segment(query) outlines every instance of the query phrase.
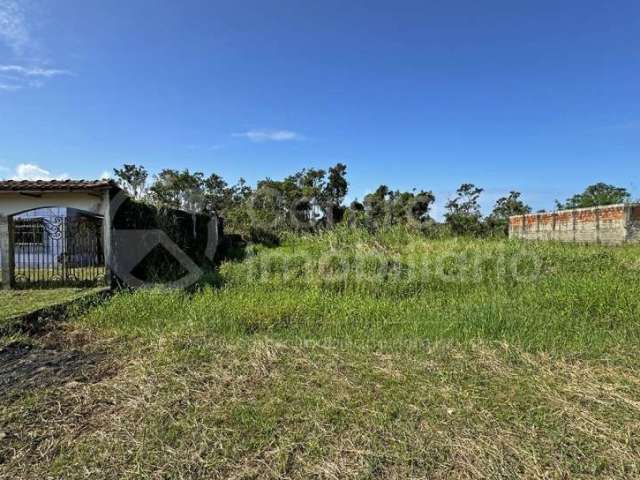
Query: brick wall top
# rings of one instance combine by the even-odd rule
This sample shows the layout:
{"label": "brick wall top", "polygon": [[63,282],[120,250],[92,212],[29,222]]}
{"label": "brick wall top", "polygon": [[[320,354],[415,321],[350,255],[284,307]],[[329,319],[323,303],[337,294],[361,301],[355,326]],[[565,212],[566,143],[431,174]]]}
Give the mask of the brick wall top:
{"label": "brick wall top", "polygon": [[510,225],[521,226],[524,218],[525,225],[539,222],[545,224],[552,223],[554,218],[558,221],[567,221],[576,216],[576,220],[584,222],[595,221],[595,212],[598,211],[601,219],[613,220],[622,218],[626,209],[631,207],[632,217],[640,219],[640,204],[617,204],[604,206],[574,209],[570,210],[561,210],[552,212],[538,213],[533,213],[513,216],[509,218]]}

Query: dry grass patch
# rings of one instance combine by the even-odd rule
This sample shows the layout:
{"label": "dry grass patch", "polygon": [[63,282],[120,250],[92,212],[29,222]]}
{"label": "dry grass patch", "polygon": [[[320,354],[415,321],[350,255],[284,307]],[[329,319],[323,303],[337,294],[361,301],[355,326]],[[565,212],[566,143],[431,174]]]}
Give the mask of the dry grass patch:
{"label": "dry grass patch", "polygon": [[619,477],[640,475],[639,411],[640,381],[637,359],[624,357],[590,360],[527,353],[505,346],[474,345],[467,348],[442,345],[415,352],[350,351],[328,346],[279,342],[268,338],[250,338],[227,343],[201,338],[171,336],[127,354],[113,376],[32,390],[2,406],[0,475],[26,479],[48,477],[80,478],[90,474],[96,478],[511,478]]}

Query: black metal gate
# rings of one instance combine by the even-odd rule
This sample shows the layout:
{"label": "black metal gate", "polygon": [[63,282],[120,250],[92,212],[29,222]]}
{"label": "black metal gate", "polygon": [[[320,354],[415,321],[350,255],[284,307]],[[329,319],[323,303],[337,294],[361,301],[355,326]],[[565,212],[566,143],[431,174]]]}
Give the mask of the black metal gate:
{"label": "black metal gate", "polygon": [[84,214],[62,215],[50,215],[45,211],[13,219],[13,241],[15,256],[13,280],[15,288],[35,288],[61,286],[97,286],[105,283],[105,265],[103,252],[102,219]]}

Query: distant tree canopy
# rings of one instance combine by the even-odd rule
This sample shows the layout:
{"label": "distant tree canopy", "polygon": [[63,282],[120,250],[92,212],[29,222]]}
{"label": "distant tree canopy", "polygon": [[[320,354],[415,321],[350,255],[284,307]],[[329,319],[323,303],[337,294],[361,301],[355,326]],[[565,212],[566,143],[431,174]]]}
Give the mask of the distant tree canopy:
{"label": "distant tree canopy", "polygon": [[453,234],[460,235],[478,235],[483,233],[482,215],[480,209],[479,199],[483,189],[476,186],[470,183],[465,183],[460,186],[456,192],[456,196],[446,204],[446,210],[445,219]]}
{"label": "distant tree canopy", "polygon": [[206,211],[207,209],[204,203],[204,194],[203,190],[204,180],[204,175],[200,172],[196,172],[192,173],[187,169],[181,171],[170,169],[165,169],[156,175],[155,180],[151,187],[149,188],[150,198],[155,204],[188,211]]}
{"label": "distant tree canopy", "polygon": [[251,210],[254,216],[259,222],[282,228],[286,228],[294,230],[307,230],[315,228],[321,225],[330,226],[341,220],[344,209],[342,203],[348,191],[348,183],[346,179],[347,166],[343,164],[338,163],[327,171],[320,169],[304,169],[281,180],[266,179],[258,182],[254,196],[251,203]]}
{"label": "distant tree canopy", "polygon": [[527,214],[531,212],[531,208],[520,199],[522,193],[514,191],[511,191],[508,195],[497,200],[492,212],[486,219],[486,224],[487,228],[490,233],[499,233],[508,234],[508,221],[510,216]]}
{"label": "distant tree canopy", "polygon": [[600,182],[589,186],[581,193],[575,195],[564,202],[555,201],[557,209],[562,210],[608,205],[623,203],[629,201],[631,197],[628,191],[624,188]]}
{"label": "distant tree canopy", "polygon": [[322,226],[329,226],[341,221],[346,209],[342,204],[348,192],[347,166],[340,162],[326,170],[310,168],[302,170],[281,180],[266,179],[258,181],[254,191],[242,178],[234,185],[230,185],[220,176],[214,173],[207,176],[201,172],[192,172],[188,170],[164,169],[154,176],[153,181],[147,186],[148,172],[143,166],[128,164],[119,169],[114,169],[115,180],[134,198],[156,205],[194,212],[217,212],[223,216],[228,225],[248,232],[249,226],[279,230],[308,230]]}
{"label": "distant tree canopy", "polygon": [[[268,178],[258,181],[254,189],[242,177],[232,186],[219,175],[214,173],[207,175],[199,171],[163,169],[149,181],[149,172],[142,165],[126,164],[114,170],[115,179],[134,199],[156,205],[198,213],[219,213],[225,220],[227,231],[255,237],[274,238],[285,232],[312,232],[318,229],[330,228],[339,223],[376,229],[397,225],[416,227],[429,234],[480,235],[507,235],[509,216],[529,213],[532,209],[522,200],[520,192],[512,191],[497,200],[490,214],[483,217],[479,201],[484,190],[471,183],[463,183],[445,206],[444,224],[437,222],[429,215],[436,199],[432,191],[413,189],[409,191],[394,190],[382,184],[360,201],[354,199],[347,207],[345,200],[349,192],[346,164],[338,163],[326,169],[305,168],[280,180]],[[622,203],[630,200],[629,192],[624,188],[598,182],[562,203],[556,202],[558,208],[569,209]]]}
{"label": "distant tree canopy", "polygon": [[115,177],[119,184],[135,199],[142,199],[146,193],[146,187],[148,176],[148,172],[143,166],[139,166],[132,164],[124,164],[121,169],[113,169]]}
{"label": "distant tree canopy", "polygon": [[377,228],[387,225],[408,224],[419,224],[429,220],[429,211],[435,200],[434,194],[430,191],[420,191],[402,192],[398,190],[392,191],[385,185],[381,185],[372,193],[365,196],[362,204],[352,204],[352,209],[366,212],[367,222],[370,227]]}

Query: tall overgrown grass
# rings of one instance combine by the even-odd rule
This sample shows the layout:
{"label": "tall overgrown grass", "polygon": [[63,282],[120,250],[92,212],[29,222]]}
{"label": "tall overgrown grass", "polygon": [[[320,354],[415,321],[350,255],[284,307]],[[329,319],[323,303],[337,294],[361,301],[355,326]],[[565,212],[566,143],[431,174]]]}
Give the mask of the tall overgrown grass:
{"label": "tall overgrown grass", "polygon": [[404,228],[393,228],[372,234],[362,230],[339,228],[322,234],[288,236],[278,248],[249,246],[245,260],[222,264],[213,285],[204,284],[198,292],[146,290],[116,295],[111,301],[90,312],[83,320],[119,335],[148,337],[168,333],[233,337],[260,334],[289,339],[345,343],[364,348],[375,347],[413,346],[419,348],[428,342],[447,341],[466,343],[476,340],[512,343],[529,350],[551,350],[594,353],[640,343],[640,246],[611,247],[550,243],[524,243],[506,240],[458,238],[430,239]]}

